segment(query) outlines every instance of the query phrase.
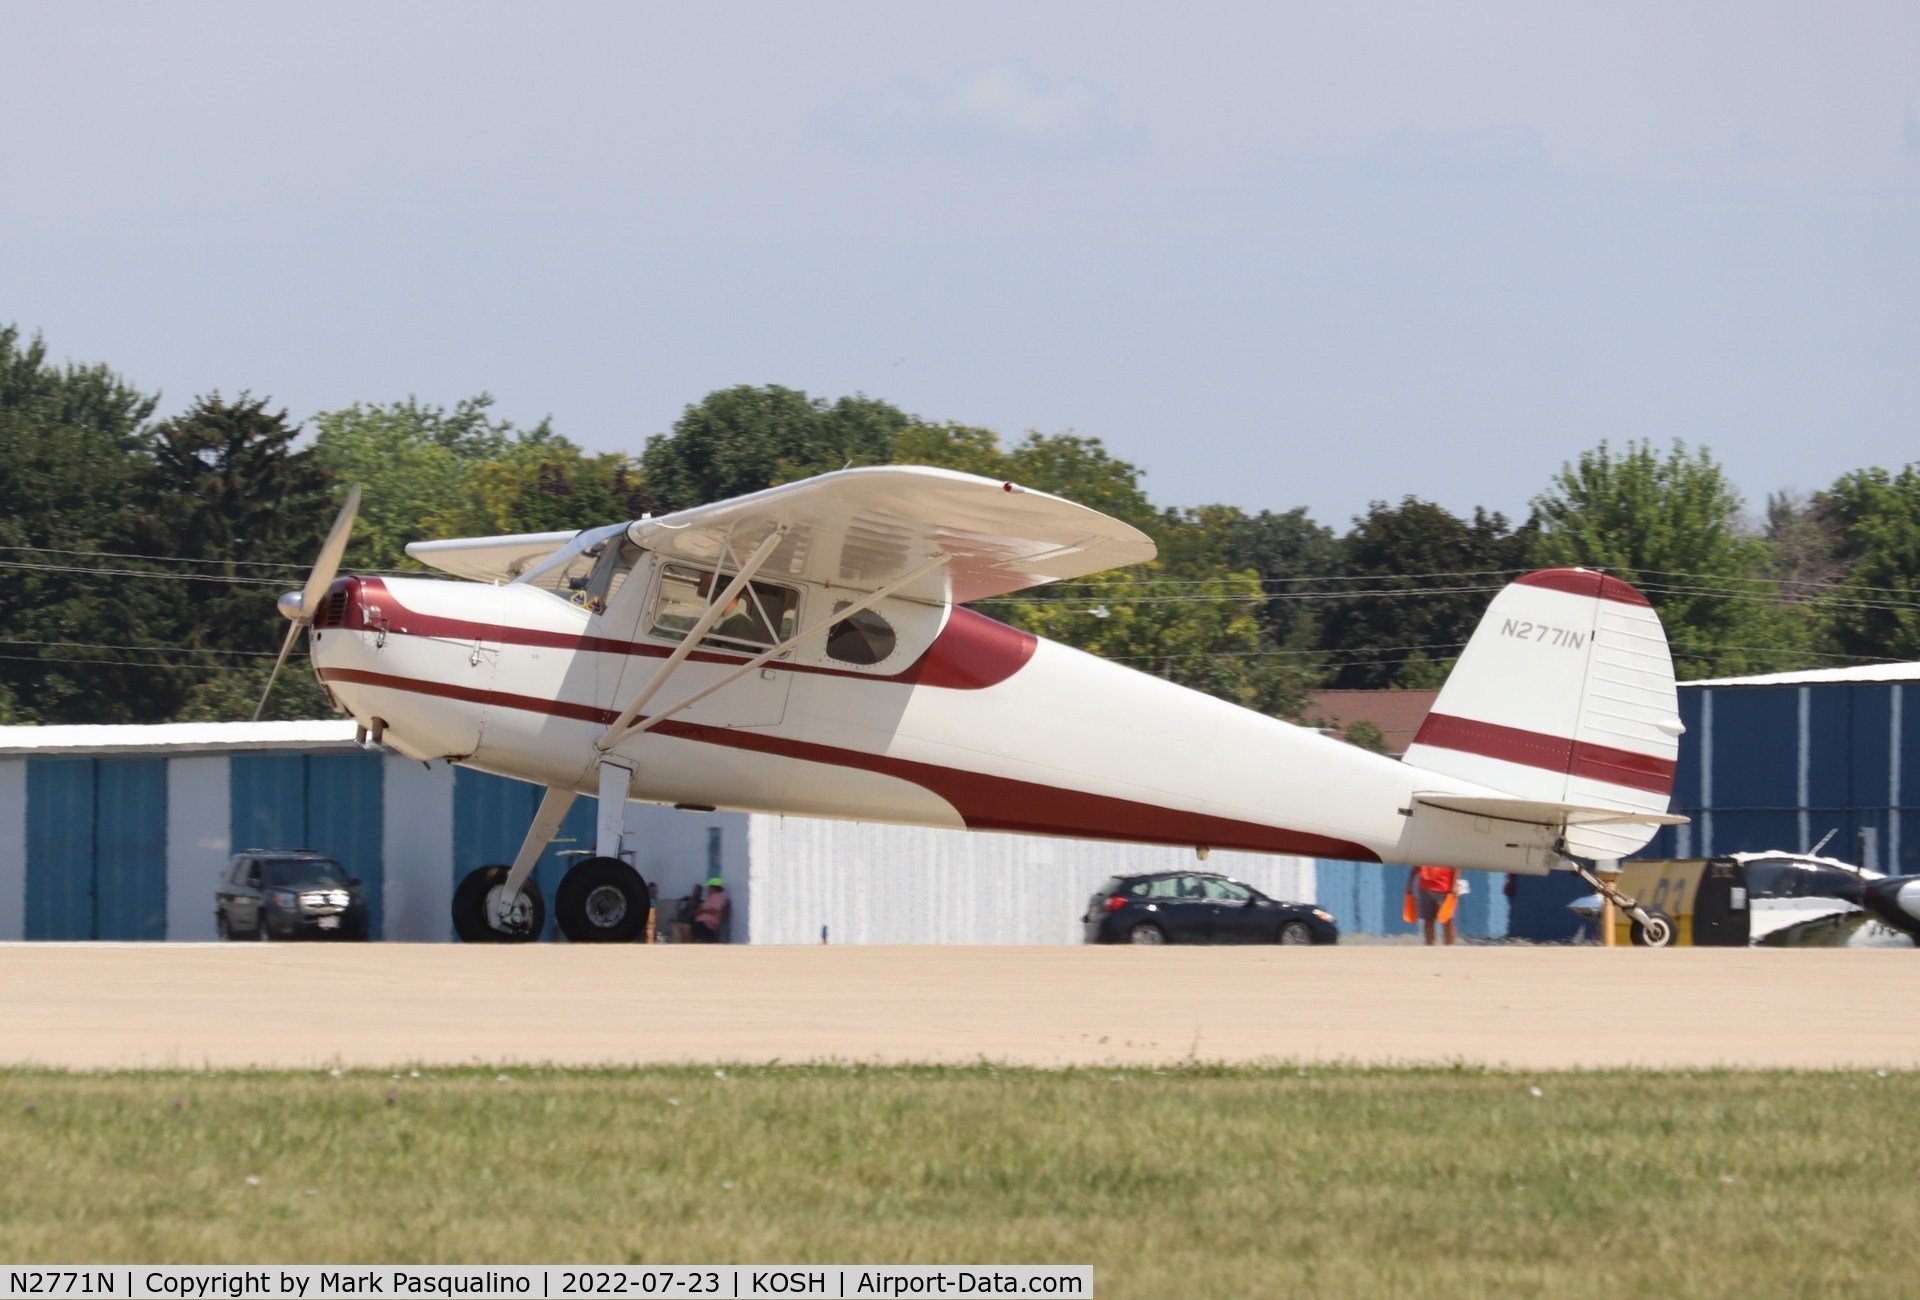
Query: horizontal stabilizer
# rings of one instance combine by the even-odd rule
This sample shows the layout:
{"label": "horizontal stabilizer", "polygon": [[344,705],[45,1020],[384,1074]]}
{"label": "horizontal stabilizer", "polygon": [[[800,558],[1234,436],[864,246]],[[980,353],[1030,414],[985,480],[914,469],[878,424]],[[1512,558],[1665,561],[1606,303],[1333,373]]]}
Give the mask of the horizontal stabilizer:
{"label": "horizontal stabilizer", "polygon": [[1512,798],[1464,796],[1438,793],[1414,795],[1415,802],[1421,805],[1472,816],[1555,828],[1640,825],[1650,827],[1687,824],[1691,819],[1681,815],[1578,805],[1560,802]]}

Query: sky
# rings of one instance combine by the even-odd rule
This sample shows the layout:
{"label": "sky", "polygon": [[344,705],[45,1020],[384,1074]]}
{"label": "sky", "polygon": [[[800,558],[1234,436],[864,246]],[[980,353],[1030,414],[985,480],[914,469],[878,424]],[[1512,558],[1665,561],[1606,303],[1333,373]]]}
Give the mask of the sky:
{"label": "sky", "polygon": [[1562,465],[1603,440],[1707,445],[1756,509],[1772,491],[1815,491],[1852,469],[1920,461],[1920,8],[1911,3],[1577,3],[732,3],[82,4],[0,1],[0,321],[43,334],[56,359],[107,364],[175,414],[204,392],[264,394],[299,420],[356,402],[454,403],[485,390],[522,426],[543,418],[588,450],[635,452],[712,389],[778,383],[827,399],[864,392],[928,420],[1090,435],[1139,468],[1156,504],[1307,510],[1340,531],[1372,501],[1415,495],[1464,513],[1480,505],[1519,517]]}

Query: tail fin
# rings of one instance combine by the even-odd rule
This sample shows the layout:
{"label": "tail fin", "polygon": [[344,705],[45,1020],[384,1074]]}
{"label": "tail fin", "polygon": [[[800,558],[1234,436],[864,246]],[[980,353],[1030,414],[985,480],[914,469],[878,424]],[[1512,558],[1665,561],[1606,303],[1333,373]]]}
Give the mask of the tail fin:
{"label": "tail fin", "polygon": [[1474,782],[1512,796],[1505,803],[1510,819],[1562,827],[1566,853],[1586,858],[1618,858],[1639,849],[1665,821],[1680,735],[1674,674],[1664,630],[1647,600],[1629,584],[1585,568],[1529,573],[1502,590],[1486,612],[1403,760],[1413,767]]}

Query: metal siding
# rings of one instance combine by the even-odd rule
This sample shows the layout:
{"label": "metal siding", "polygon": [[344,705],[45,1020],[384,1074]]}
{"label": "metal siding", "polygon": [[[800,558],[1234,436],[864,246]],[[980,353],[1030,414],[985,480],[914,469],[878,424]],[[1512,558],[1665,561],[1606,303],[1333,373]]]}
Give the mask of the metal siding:
{"label": "metal siding", "polygon": [[231,825],[228,758],[227,754],[177,756],[168,760],[167,785],[168,822],[167,845],[167,939],[177,941],[204,941],[216,938],[213,916],[216,884],[231,854]]}
{"label": "metal siding", "polygon": [[1713,721],[1712,788],[1707,800],[1715,815],[1715,854],[1735,851],[1732,840],[1725,837],[1719,819],[1724,811],[1740,809],[1794,810],[1798,808],[1799,767],[1798,763],[1799,703],[1797,688],[1716,690]]}
{"label": "metal siding", "polygon": [[306,755],[304,846],[334,858],[362,882],[368,901],[370,938],[383,938],[383,767],[379,752]]}
{"label": "metal siding", "polygon": [[234,853],[253,848],[306,848],[306,756],[298,754],[238,753],[230,758],[230,840]]}
{"label": "metal siding", "polygon": [[[1854,706],[1856,694],[1864,688],[1845,685],[1808,688],[1808,766],[1806,774],[1807,807],[1811,810],[1843,810],[1858,806],[1854,798],[1855,768],[1867,766],[1859,762],[1862,752],[1855,744]],[[1816,811],[1812,833],[1815,838],[1826,832]],[[1884,764],[1880,764],[1879,786],[1884,787]]]}
{"label": "metal siding", "polygon": [[1510,900],[1508,932],[1512,937],[1544,942],[1574,940],[1590,935],[1591,927],[1568,909],[1568,904],[1591,891],[1579,878],[1568,872],[1555,872],[1545,876],[1515,876],[1515,894]]}
{"label": "metal siding", "polygon": [[1892,727],[1893,687],[1880,684],[1862,684],[1843,688],[1850,727],[1846,792],[1840,801],[1846,806],[1861,809],[1885,809],[1892,804],[1890,785],[1893,774],[1888,758]]}
{"label": "metal siding", "polygon": [[1787,809],[1739,809],[1718,811],[1715,815],[1714,855],[1743,852],[1792,851],[1811,846],[1800,844],[1800,810]]}
{"label": "metal siding", "polygon": [[383,758],[382,819],[383,937],[393,940],[439,942],[452,939],[449,879],[452,873],[455,769],[444,763],[425,765],[392,753]]}
{"label": "metal siding", "polygon": [[0,758],[0,941],[24,940],[27,882],[27,760],[23,758]]}
{"label": "metal siding", "polygon": [[94,760],[86,758],[29,758],[27,776],[27,878],[24,937],[34,940],[86,940],[95,938],[93,908],[94,880],[95,785]]}
{"label": "metal siding", "polygon": [[98,759],[95,774],[96,849],[94,871],[95,910],[94,937],[105,940],[163,940],[167,933],[167,760],[159,757]]}
{"label": "metal siding", "polygon": [[1232,875],[1277,898],[1299,900],[1312,865],[1307,860],[1220,851],[1199,862],[1190,849],[754,815],[750,823],[751,851],[745,893],[750,910],[736,921],[733,938],[757,943],[818,944],[824,925],[832,943],[1066,944],[1083,942],[1086,901],[1109,876],[1136,872],[1195,869]]}

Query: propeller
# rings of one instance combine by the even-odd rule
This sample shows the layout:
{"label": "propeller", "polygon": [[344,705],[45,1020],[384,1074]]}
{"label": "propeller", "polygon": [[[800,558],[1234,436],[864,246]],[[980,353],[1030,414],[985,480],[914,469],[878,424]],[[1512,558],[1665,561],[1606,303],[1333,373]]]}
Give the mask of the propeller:
{"label": "propeller", "polygon": [[286,660],[297,635],[303,629],[311,626],[338,571],[360,502],[361,488],[357,483],[351,490],[323,543],[307,582],[300,592],[288,592],[279,599],[278,608],[290,621],[289,629],[252,719],[259,720],[278,675]]}

